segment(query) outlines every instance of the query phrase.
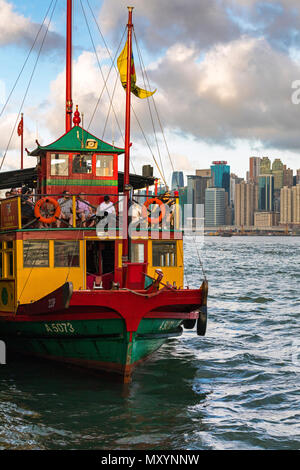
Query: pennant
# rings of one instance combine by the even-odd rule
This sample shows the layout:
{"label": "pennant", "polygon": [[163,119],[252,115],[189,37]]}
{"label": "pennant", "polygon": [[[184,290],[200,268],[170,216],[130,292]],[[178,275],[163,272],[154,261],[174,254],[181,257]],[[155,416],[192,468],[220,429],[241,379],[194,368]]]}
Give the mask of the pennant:
{"label": "pennant", "polygon": [[[131,56],[131,92],[136,96],[142,99],[152,96],[156,91],[151,92],[140,88],[136,85],[136,76],[134,63],[133,54]],[[123,87],[126,89],[127,83],[127,41],[117,61],[117,64],[120,76],[120,79]]]}
{"label": "pennant", "polygon": [[17,132],[19,137],[20,136],[23,134],[23,117],[22,117],[18,126]]}

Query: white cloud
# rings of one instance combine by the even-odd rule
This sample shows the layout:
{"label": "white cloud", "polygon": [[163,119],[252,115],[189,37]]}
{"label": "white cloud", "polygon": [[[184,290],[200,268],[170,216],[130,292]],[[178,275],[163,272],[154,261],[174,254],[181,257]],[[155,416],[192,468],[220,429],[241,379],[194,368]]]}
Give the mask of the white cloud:
{"label": "white cloud", "polygon": [[[16,11],[14,5],[6,0],[0,0],[0,45],[16,44],[19,46],[31,46],[37,33],[41,25],[34,22],[20,14]],[[54,49],[63,47],[64,42],[63,38],[57,33],[50,28],[47,34],[47,38],[45,42],[44,49]],[[43,26],[40,36],[42,38],[45,33],[45,26]],[[47,20],[45,24],[49,24]]]}

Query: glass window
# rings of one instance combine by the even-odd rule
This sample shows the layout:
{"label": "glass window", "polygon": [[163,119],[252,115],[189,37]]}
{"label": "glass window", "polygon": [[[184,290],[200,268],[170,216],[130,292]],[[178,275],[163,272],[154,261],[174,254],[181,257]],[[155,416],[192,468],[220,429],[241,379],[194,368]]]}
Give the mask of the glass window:
{"label": "glass window", "polygon": [[176,253],[176,242],[170,242],[152,241],[152,248],[153,266],[159,267],[168,266],[177,266]]}
{"label": "glass window", "polygon": [[51,165],[50,174],[53,176],[68,176],[69,170],[69,155],[63,154],[52,154],[51,157]]}
{"label": "glass window", "polygon": [[23,242],[23,264],[24,268],[27,267],[49,267],[49,241],[32,240],[28,240]]}
{"label": "glass window", "polygon": [[8,249],[12,249],[13,247],[13,243],[14,242],[11,241],[7,242],[6,248]]}
{"label": "glass window", "polygon": [[13,276],[14,274],[13,257],[13,252],[9,252],[7,253],[8,261],[8,265],[7,263],[8,269],[8,276]]}
{"label": "glass window", "polygon": [[79,258],[79,241],[54,241],[54,267],[80,267]]}
{"label": "glass window", "polygon": [[140,263],[144,262],[144,244],[140,243],[133,243],[131,247],[131,258],[132,262],[135,262]]}
{"label": "glass window", "polygon": [[113,156],[101,155],[96,155],[96,176],[113,176]]}
{"label": "glass window", "polygon": [[87,155],[75,154],[74,156],[73,154],[72,165],[72,173],[81,174],[88,174],[92,172],[92,155]]}

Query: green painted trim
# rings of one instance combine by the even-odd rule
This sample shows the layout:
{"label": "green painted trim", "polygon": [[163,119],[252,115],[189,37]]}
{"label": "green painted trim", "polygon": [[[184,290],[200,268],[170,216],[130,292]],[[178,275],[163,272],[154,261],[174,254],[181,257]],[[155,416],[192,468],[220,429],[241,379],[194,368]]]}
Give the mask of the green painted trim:
{"label": "green painted trim", "polygon": [[[83,129],[79,126],[74,126],[70,131],[63,135],[54,142],[46,146],[39,146],[29,155],[33,156],[37,155],[41,152],[52,151],[83,152],[103,153],[118,154],[122,154],[126,151],[121,148],[112,145],[99,139],[87,131]],[[89,139],[96,141],[97,145],[95,149],[86,147],[86,141]],[[84,145],[82,149],[82,138]]]}
{"label": "green painted trim", "polygon": [[114,186],[118,186],[118,180],[104,180],[82,179],[69,179],[65,180],[59,179],[48,179],[43,181],[50,186],[94,186],[101,187]]}

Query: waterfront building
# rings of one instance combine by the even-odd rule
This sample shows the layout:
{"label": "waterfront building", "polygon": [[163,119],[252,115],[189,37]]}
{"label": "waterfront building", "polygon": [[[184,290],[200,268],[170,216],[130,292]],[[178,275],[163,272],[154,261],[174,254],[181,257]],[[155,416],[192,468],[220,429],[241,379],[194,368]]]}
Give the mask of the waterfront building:
{"label": "waterfront building", "polygon": [[225,225],[225,188],[207,188],[205,191],[205,226],[212,227],[216,227],[220,226]]}
{"label": "waterfront building", "polygon": [[279,213],[271,211],[265,211],[261,212],[255,212],[254,215],[254,226],[258,228],[272,227],[278,225],[279,221]]}
{"label": "waterfront building", "polygon": [[256,208],[256,197],[257,193],[256,188],[257,186],[253,183],[247,183],[243,182],[235,185],[235,205],[234,203],[235,211],[235,225],[240,226],[252,226],[254,223],[254,212]]}
{"label": "waterfront building", "polygon": [[272,212],[274,209],[274,176],[270,174],[263,174],[259,176],[258,201],[258,207],[259,211],[263,211]]}
{"label": "waterfront building", "polygon": [[281,189],[281,193],[280,198],[281,196],[280,215],[280,224],[300,224],[300,184],[292,187],[285,186]]}
{"label": "waterfront building", "polygon": [[226,164],[228,163],[225,161],[214,161],[212,166],[211,167],[212,186],[218,188],[224,188],[225,190],[228,194],[228,200],[230,200],[230,166]]}
{"label": "waterfront building", "polygon": [[261,159],[260,157],[256,157],[252,156],[254,157],[250,157],[249,162],[249,182],[253,182],[258,183],[258,179],[260,172],[260,165]]}
{"label": "waterfront building", "polygon": [[296,184],[300,184],[300,169],[298,169],[296,173]]}
{"label": "waterfront building", "polygon": [[286,186],[285,186],[281,189],[280,198],[280,223],[283,224],[291,223],[292,221],[292,193],[290,189]]}
{"label": "waterfront building", "polygon": [[300,184],[296,185],[291,188],[292,194],[292,211],[293,209],[292,218],[293,216],[292,220],[293,224],[300,224]]}
{"label": "waterfront building", "polygon": [[184,176],[182,171],[173,171],[172,176],[171,189],[173,190],[177,190],[180,188],[184,187]]}

